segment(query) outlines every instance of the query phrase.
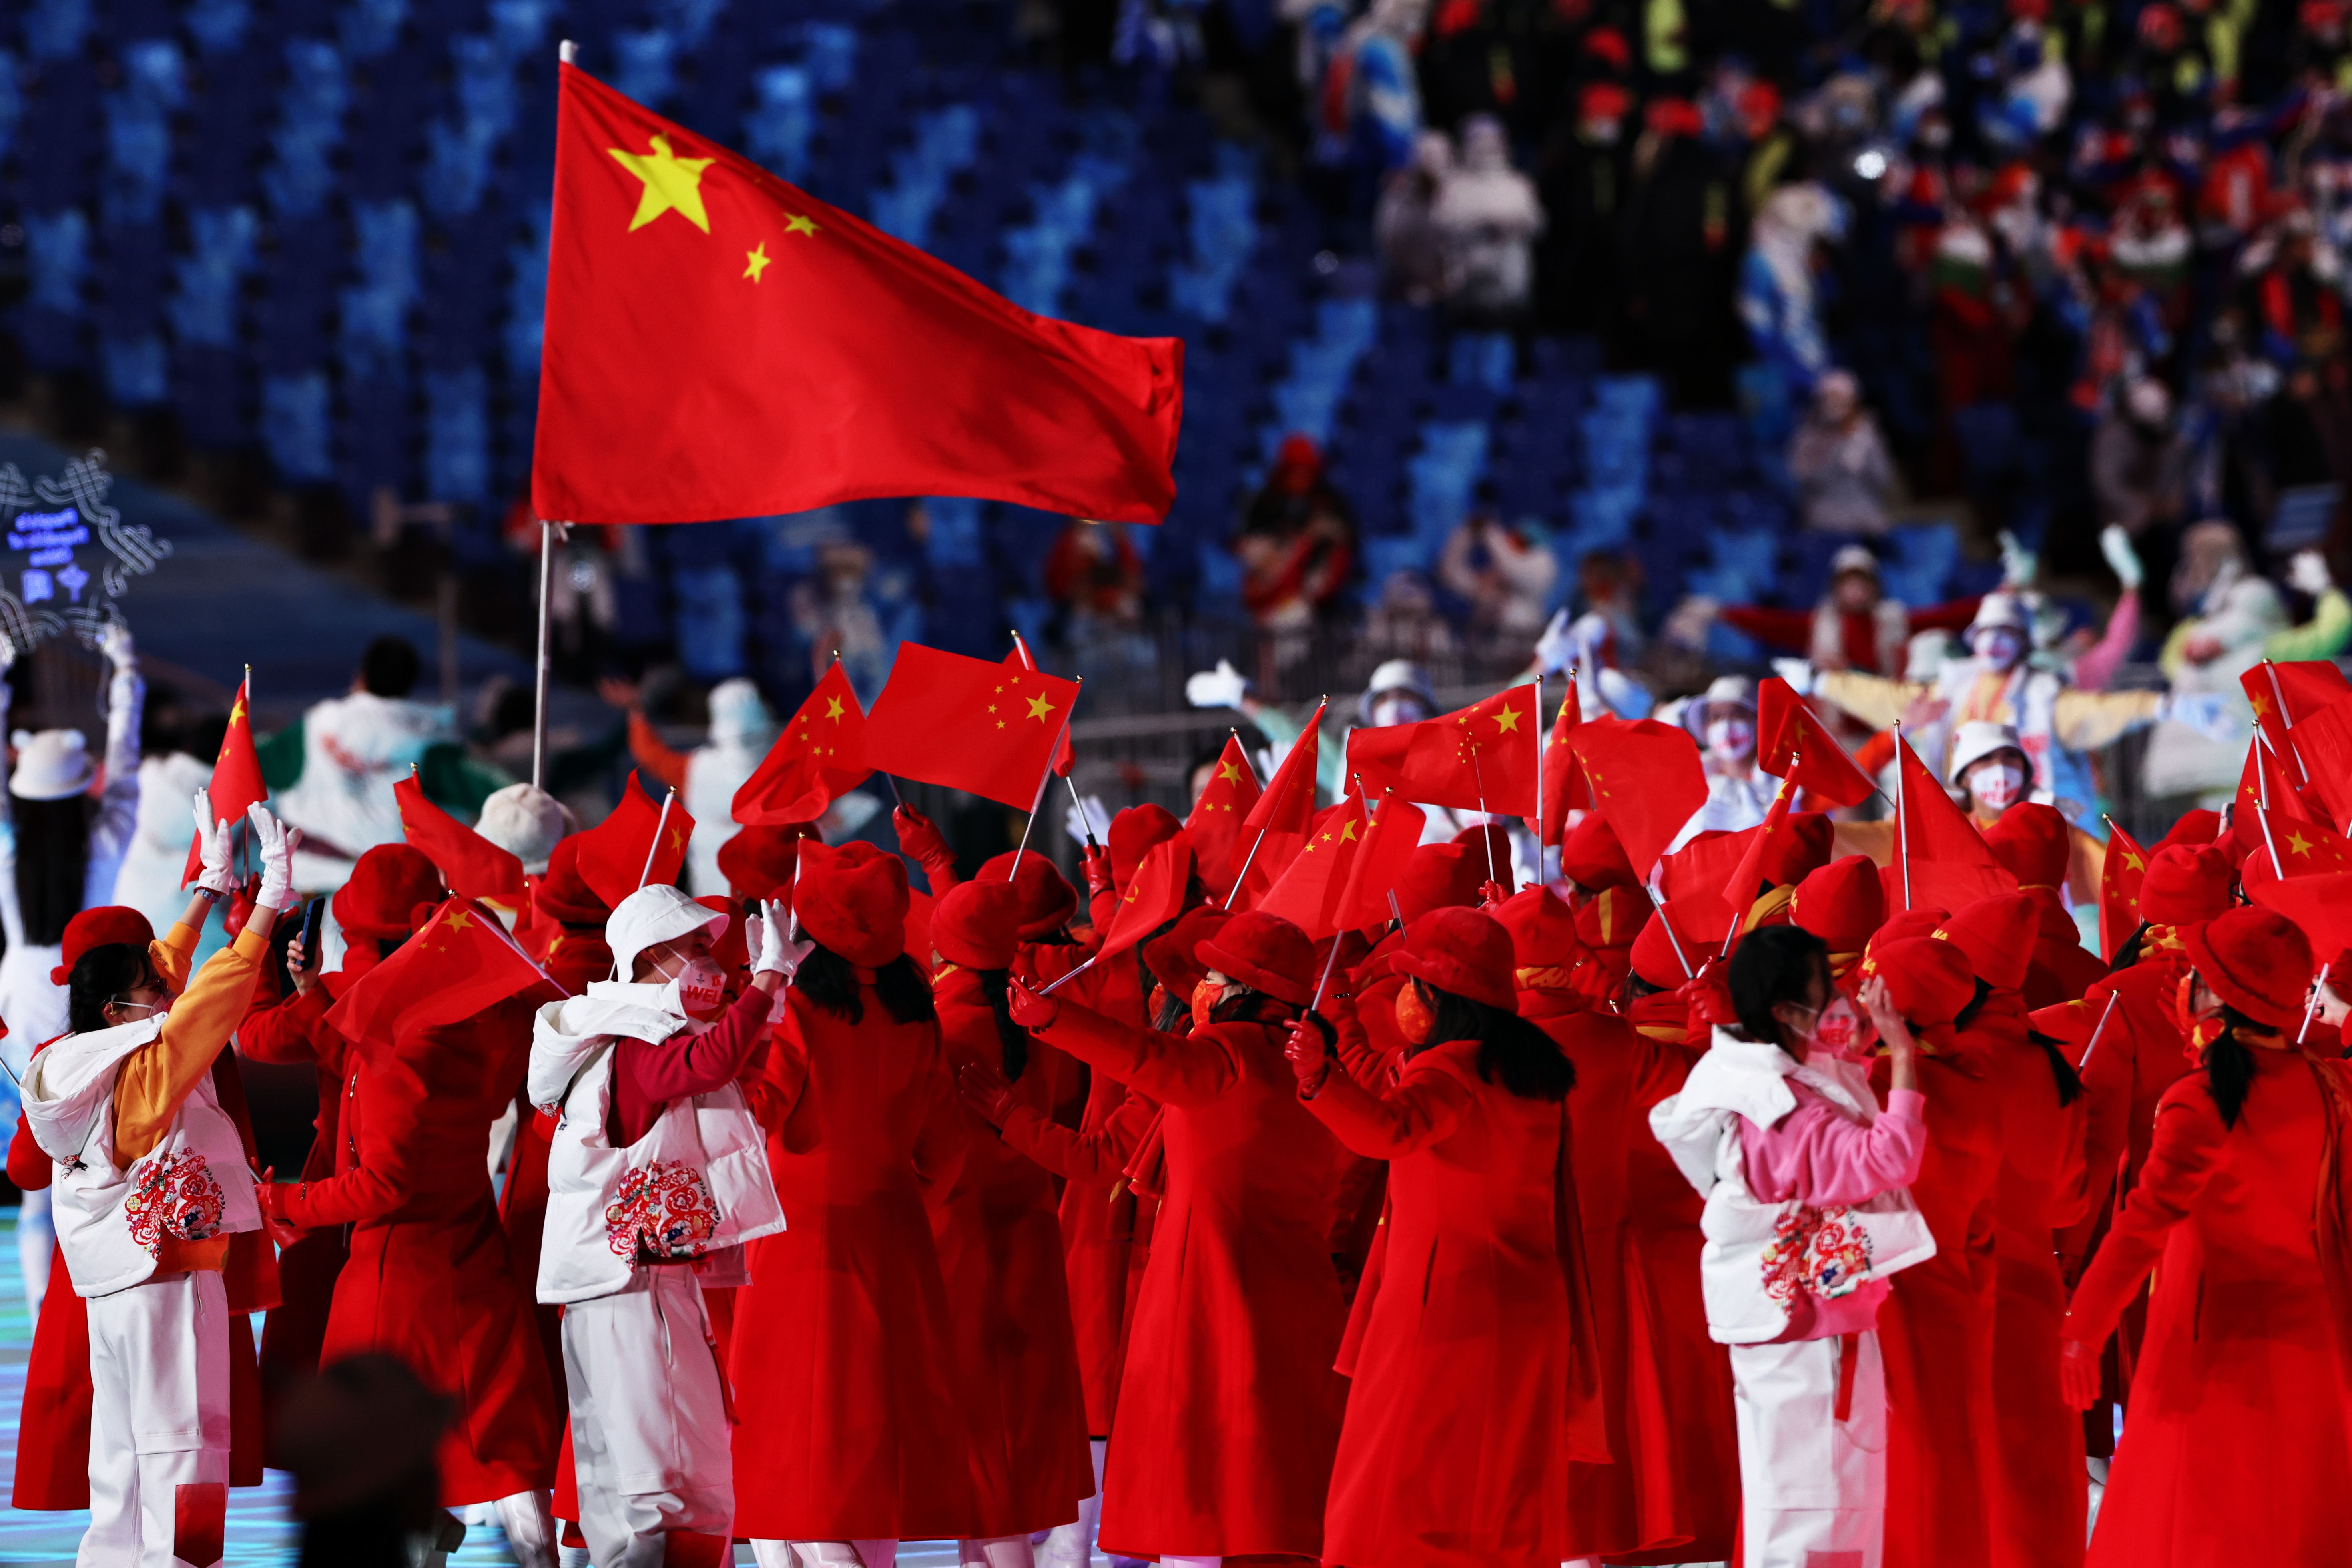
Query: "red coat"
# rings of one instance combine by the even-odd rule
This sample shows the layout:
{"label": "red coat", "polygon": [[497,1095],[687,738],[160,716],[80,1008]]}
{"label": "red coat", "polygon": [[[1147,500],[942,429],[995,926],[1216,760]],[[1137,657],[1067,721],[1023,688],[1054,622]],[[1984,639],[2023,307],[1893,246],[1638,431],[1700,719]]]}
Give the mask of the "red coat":
{"label": "red coat", "polygon": [[1103,1551],[1135,1556],[1276,1553],[1320,1556],[1323,1508],[1346,1394],[1333,1366],[1347,1311],[1328,1252],[1335,1141],[1297,1100],[1279,1024],[1236,1021],[1196,1030],[1187,1037],[1133,1029],[1070,1004],[1043,1037],[1161,1102],[1166,1184],[1119,1393],[1119,1439],[1109,1449],[1101,1536]]}
{"label": "red coat", "polygon": [[1648,1130],[1648,1109],[1680,1088],[1695,1058],[1687,1048],[1643,1037],[1618,1017],[1585,1009],[1572,992],[1521,991],[1520,1012],[1553,1037],[1577,1069],[1576,1086],[1567,1102],[1574,1136],[1575,1189],[1591,1275],[1596,1342],[1612,1464],[1576,1464],[1569,1480],[1572,1540],[1565,1555],[1635,1555],[1673,1562],[1728,1559],[1738,1524],[1739,1487],[1728,1354],[1708,1337],[1699,1283],[1698,1198]]}
{"label": "red coat", "polygon": [[1378,1097],[1336,1072],[1307,1109],[1357,1153],[1392,1161],[1387,1266],[1357,1361],[1325,1514],[1324,1559],[1359,1568],[1555,1567],[1574,1550],[1564,1488],[1574,1418],[1598,1440],[1591,1345],[1576,1342],[1587,1296],[1563,1108],[1482,1081],[1475,1066],[1476,1042],[1453,1042],[1415,1054],[1388,1093]]}
{"label": "red coat", "polygon": [[963,1119],[935,1023],[893,1021],[869,984],[859,988],[862,1020],[854,1024],[814,1005],[796,989],[749,1087],[769,1141],[770,1167],[790,1229],[751,1245],[751,1286],[738,1292],[730,1368],[740,1423],[735,1430],[736,1533],[743,1538],[799,1540],[939,1539],[977,1533],[970,1424],[963,1409],[951,1324],[928,1210],[953,1186],[966,1150]]}
{"label": "red coat", "polygon": [[2158,1105],[2150,1155],[2133,1194],[2075,1292],[2066,1334],[2089,1344],[2104,1342],[2153,1267],[2156,1278],[2127,1420],[2088,1556],[2093,1568],[2200,1568],[2217,1563],[2337,1563],[2346,1561],[2352,1527],[2352,1361],[2321,1275],[2313,1217],[2327,1123],[2313,1066],[2290,1052],[2253,1049],[2255,1076],[2235,1126],[2224,1128],[2201,1072],[2173,1085]]}
{"label": "red coat", "polygon": [[529,1054],[534,998],[525,994],[449,1027],[400,1032],[392,1047],[349,1052],[336,1174],[285,1194],[287,1217],[304,1228],[350,1225],[350,1257],[338,1280],[320,1353],[322,1360],[368,1349],[403,1356],[429,1385],[457,1404],[438,1454],[443,1504],[460,1507],[551,1485],[561,1420],[530,1322],[530,1301],[516,1280],[487,1170],[487,1129],[520,1089]]}
{"label": "red coat", "polygon": [[[932,1218],[966,1397],[979,1446],[973,1470],[981,1523],[969,1533],[982,1538],[1025,1534],[1073,1521],[1095,1487],[1054,1184],[1048,1173],[1006,1145],[995,1130],[965,1110],[969,1149],[955,1184]],[[974,1061],[1002,1067],[997,1021],[972,972],[950,968],[935,982],[935,998],[950,1070]],[[1062,1054],[1032,1043],[1025,1069],[1013,1087],[1034,1111],[1050,1111],[1054,1061]]]}
{"label": "red coat", "polygon": [[[338,1161],[340,1113],[346,1091],[345,1043],[340,1033],[325,1024],[324,1016],[351,977],[338,971],[302,994],[253,1008],[238,1026],[235,1044],[240,1056],[273,1065],[311,1065],[315,1070],[318,1094],[313,1139],[299,1173],[300,1181],[320,1181],[333,1174]],[[317,1370],[337,1279],[348,1255],[344,1227],[336,1226],[311,1230],[278,1253],[282,1300],[266,1318],[259,1349],[266,1386],[275,1393],[289,1389]]]}

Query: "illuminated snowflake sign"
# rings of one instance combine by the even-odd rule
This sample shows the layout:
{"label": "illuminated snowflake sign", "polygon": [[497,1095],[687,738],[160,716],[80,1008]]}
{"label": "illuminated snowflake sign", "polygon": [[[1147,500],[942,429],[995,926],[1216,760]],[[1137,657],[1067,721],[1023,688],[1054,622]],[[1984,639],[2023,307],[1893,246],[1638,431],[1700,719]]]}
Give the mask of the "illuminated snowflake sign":
{"label": "illuminated snowflake sign", "polygon": [[[22,650],[48,637],[68,632],[86,642],[94,642],[101,626],[122,618],[117,604],[133,576],[150,574],[173,547],[143,526],[125,524],[106,500],[112,479],[101,451],[69,461],[61,475],[27,481],[14,463],[0,463],[0,540],[11,558],[0,563],[0,634]],[[77,557],[87,556],[96,574]]]}

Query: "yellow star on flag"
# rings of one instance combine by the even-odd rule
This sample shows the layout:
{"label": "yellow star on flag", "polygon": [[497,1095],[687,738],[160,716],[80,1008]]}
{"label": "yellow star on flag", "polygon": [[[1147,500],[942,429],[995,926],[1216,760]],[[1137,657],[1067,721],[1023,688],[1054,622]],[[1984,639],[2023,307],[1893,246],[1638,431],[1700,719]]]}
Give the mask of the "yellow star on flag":
{"label": "yellow star on flag", "polygon": [[2139,871],[2144,869],[2144,860],[2137,853],[2126,851],[2125,858],[2125,869],[2132,871]]}
{"label": "yellow star on flag", "polygon": [[1351,820],[1344,824],[1340,837],[1342,842],[1353,842],[1356,838],[1356,823]]}
{"label": "yellow star on flag", "polygon": [[2298,856],[2307,855],[2312,847],[2311,841],[2306,839],[2297,831],[2291,831],[2288,840],[2288,845],[2292,852]]}
{"label": "yellow star on flag", "polygon": [[680,828],[672,827],[669,831],[670,835],[671,846],[673,849],[682,851],[685,846],[686,838],[684,832]]}
{"label": "yellow star on flag", "polygon": [[546,955],[551,958],[562,948],[568,940],[568,935],[560,933],[549,941],[546,950]]}
{"label": "yellow star on flag", "polygon": [[787,214],[787,234],[814,237],[818,231],[819,226],[810,217],[803,215]]}
{"label": "yellow star on flag", "polygon": [[843,718],[845,710],[843,702],[837,698],[827,697],[828,710],[825,716],[830,720],[837,721]]}
{"label": "yellow star on flag", "polygon": [[462,910],[453,910],[448,915],[446,923],[448,930],[460,931],[469,929],[472,922],[467,913]]}
{"label": "yellow star on flag", "polygon": [[761,274],[772,259],[764,253],[764,241],[761,241],[752,251],[747,253],[747,266],[743,277],[757,283],[761,280]]}
{"label": "yellow star on flag", "polygon": [[1218,779],[1226,782],[1238,783],[1240,775],[1238,768],[1231,762],[1221,761],[1219,764]]}
{"label": "yellow star on flag", "polygon": [[1035,719],[1043,725],[1046,721],[1046,717],[1053,710],[1053,706],[1045,697],[1041,696],[1028,699],[1029,708],[1028,716]]}
{"label": "yellow star on flag", "polygon": [[1517,732],[1518,720],[1524,716],[1519,712],[1505,707],[1498,710],[1494,716],[1498,727],[1498,732]]}
{"label": "yellow star on flag", "polygon": [[715,159],[678,159],[666,135],[656,134],[650,138],[651,153],[640,154],[609,148],[610,154],[645,184],[630,228],[632,232],[650,223],[666,212],[675,210],[708,235],[711,230],[699,191],[699,178]]}
{"label": "yellow star on flag", "polygon": [[235,700],[229,721],[232,726],[247,715],[247,703],[241,687]]}

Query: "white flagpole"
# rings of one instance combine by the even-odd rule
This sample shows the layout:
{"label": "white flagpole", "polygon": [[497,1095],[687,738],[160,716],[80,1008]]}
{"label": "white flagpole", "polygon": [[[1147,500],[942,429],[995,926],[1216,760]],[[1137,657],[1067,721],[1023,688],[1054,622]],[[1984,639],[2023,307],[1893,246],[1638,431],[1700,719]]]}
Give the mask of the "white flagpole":
{"label": "white flagpole", "polygon": [[637,886],[640,890],[646,885],[652,868],[658,855],[662,833],[666,827],[667,820],[677,797],[676,789],[670,789],[666,795],[657,820],[656,832],[649,846],[648,852]]}
{"label": "white flagpole", "polygon": [[[1074,691],[1070,712],[1066,714],[1065,723],[1047,756],[1043,774],[1034,798],[1033,805],[1013,863],[1013,874],[1017,874],[1019,859],[1025,851],[1037,816],[1054,776],[1054,761],[1060,749],[1062,741],[1068,733],[1075,710],[1076,695]],[[1074,784],[1072,798],[1076,799]]]}

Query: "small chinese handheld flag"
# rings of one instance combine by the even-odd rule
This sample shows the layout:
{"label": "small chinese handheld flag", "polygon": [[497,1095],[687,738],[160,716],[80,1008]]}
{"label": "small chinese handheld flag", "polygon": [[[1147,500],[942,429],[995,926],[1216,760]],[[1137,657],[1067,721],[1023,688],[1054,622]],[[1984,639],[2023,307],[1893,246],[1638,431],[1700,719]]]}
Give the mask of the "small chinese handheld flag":
{"label": "small chinese handheld flag", "polygon": [[927,494],[981,497],[1098,520],[1157,523],[1173,501],[1171,465],[1181,419],[1181,340],[1125,338],[1029,313],[922,252],[802,192],[567,65],[562,70],[532,498],[539,517],[599,523],[671,522],[795,512],[849,500]]}
{"label": "small chinese handheld flag", "polygon": [[1806,791],[1817,803],[1843,806],[1857,805],[1875,791],[1872,780],[1836,741],[1808,704],[1782,679],[1768,678],[1759,684],[1759,758],[1780,760],[1796,756],[1786,775],[1793,787]]}
{"label": "small chinese handheld flag", "polygon": [[[1565,697],[1544,749],[1541,768],[1541,818],[1536,826],[1541,846],[1556,846],[1561,841],[1569,811],[1592,809],[1591,792],[1577,754],[1569,742],[1572,732],[1583,725],[1578,683],[1571,679],[1567,683]],[[1595,726],[1611,726],[1620,721],[1605,710],[1590,721]]]}
{"label": "small chinese handheld flag", "polygon": [[1184,825],[1193,843],[1197,867],[1204,881],[1221,900],[1229,892],[1239,864],[1242,823],[1259,800],[1261,790],[1245,751],[1236,735],[1232,734]]}
{"label": "small chinese handheld flag", "polygon": [[1194,860],[1189,836],[1181,830],[1150,847],[1130,877],[1092,962],[1099,963],[1129,950],[1181,912]]}
{"label": "small chinese handheld flag", "polygon": [[1596,722],[1580,725],[1569,742],[1580,759],[1597,809],[1618,837],[1638,876],[1645,879],[1676,834],[1707,799],[1707,787],[1696,743],[1685,730],[1646,719],[1604,726]]}
{"label": "small chinese handheld flag", "polygon": [[2000,863],[1979,832],[1904,739],[1895,739],[1903,784],[1897,796],[1895,863],[1881,868],[1890,910],[1936,907],[1954,910],[1979,899],[2017,889],[2015,879]]}
{"label": "small chinese handheld flag", "polygon": [[2352,840],[2316,822],[2255,807],[2237,814],[2238,817],[2253,819],[2249,830],[2254,847],[2240,861],[2240,878],[2249,892],[2261,882],[2305,878],[2352,870]]}
{"label": "small chinese handheld flag", "polygon": [[[2241,685],[2251,704],[2258,725],[2282,756],[2291,757],[2296,752],[2288,731],[2340,698],[2352,694],[2352,685],[2333,660],[2303,660],[2276,663],[2266,661],[2241,674]],[[2294,769],[2299,782],[2303,782],[2310,771],[2306,765]]]}
{"label": "small chinese handheld flag", "polygon": [[640,887],[676,882],[694,826],[693,819],[675,799],[658,803],[644,790],[641,774],[633,773],[620,801],[601,825],[582,834],[576,859],[581,875],[607,908],[614,907]]}
{"label": "small chinese handheld flag", "polygon": [[519,909],[526,898],[525,872],[520,858],[447,815],[427,798],[413,773],[412,776],[395,782],[394,794],[406,841],[434,863],[451,889],[462,897],[490,900]]}
{"label": "small chinese handheld flag", "polygon": [[2352,823],[2352,695],[2327,703],[2308,713],[2297,712],[2293,730],[2293,742],[2302,767],[2309,773],[2308,789],[2325,808],[2332,824],[2342,826]]}
{"label": "small chinese handheld flag", "polygon": [[1738,860],[1720,886],[1719,900],[1729,915],[1717,952],[1727,955],[1750,916],[1764,879],[1764,857],[1778,836],[1784,835],[1797,785],[1791,778],[1784,775],[1769,806],[1764,822],[1754,831]]}
{"label": "small chinese handheld flag", "polygon": [[1328,701],[1319,705],[1244,818],[1236,850],[1239,882],[1228,898],[1226,907],[1236,911],[1248,908],[1267,890],[1305,841],[1315,815],[1320,724]]}
{"label": "small chinese handheld flag", "polygon": [[2140,889],[2146,876],[2147,854],[2144,847],[2110,818],[2110,831],[2102,865],[2098,895],[2099,942],[2102,957],[2111,963],[2122,944],[2141,923]]}
{"label": "small chinese handheld flag", "polygon": [[1349,869],[1365,842],[1367,816],[1360,795],[1352,795],[1317,823],[1271,888],[1253,906],[1257,911],[1287,919],[1312,939],[1319,942],[1341,930],[1339,917]]}
{"label": "small chinese handheld flag", "polygon": [[[1028,671],[1040,671],[1041,668],[1025,641],[1017,630],[1013,634],[1013,647],[1002,663]],[[1060,742],[1054,756],[1053,770],[1057,776],[1067,777],[1074,762],[1074,752],[1066,732]]]}
{"label": "small chinese handheld flag", "polygon": [[1379,803],[1364,830],[1365,841],[1353,858],[1337,915],[1340,931],[1358,930],[1380,925],[1391,919],[1390,891],[1403,876],[1405,865],[1420,844],[1426,816],[1417,806],[1391,795]]}
{"label": "small chinese handheld flag", "polygon": [[[215,821],[226,820],[234,826],[246,819],[248,806],[268,801],[268,794],[255,745],[249,710],[250,681],[249,672],[235,694],[227,725],[206,791]],[[201,868],[203,842],[201,835],[192,843],[184,871],[183,887],[193,881]]]}
{"label": "small chinese handheld flag", "polygon": [[[2287,917],[2301,928],[2309,940],[2315,958],[2329,963],[2352,944],[2352,873],[2332,872],[2251,884],[2248,889],[2250,899]],[[2339,974],[2331,974],[2331,982],[2345,978]]]}
{"label": "small chinese handheld flag", "polygon": [[528,988],[553,984],[507,934],[493,915],[462,897],[446,899],[422,930],[346,989],[327,1013],[327,1021],[346,1039],[390,1044],[400,1028],[439,1026],[466,1019]]}
{"label": "small chinese handheld flag", "polygon": [[909,642],[901,645],[893,669],[866,721],[864,763],[875,770],[971,793],[1023,810],[1034,810],[1078,690],[1076,683],[1010,665],[975,659]]}
{"label": "small chinese handheld flag", "polygon": [[1415,802],[1502,815],[1528,816],[1536,811],[1538,718],[1533,686],[1515,686],[1463,710],[1415,723],[1352,730],[1347,742],[1347,765],[1369,791],[1389,791]]}
{"label": "small chinese handheld flag", "polygon": [[740,825],[776,825],[815,821],[834,800],[862,784],[872,771],[862,760],[866,715],[837,658],[818,680],[813,691],[784,727],[757,769],[733,796],[730,813]]}

